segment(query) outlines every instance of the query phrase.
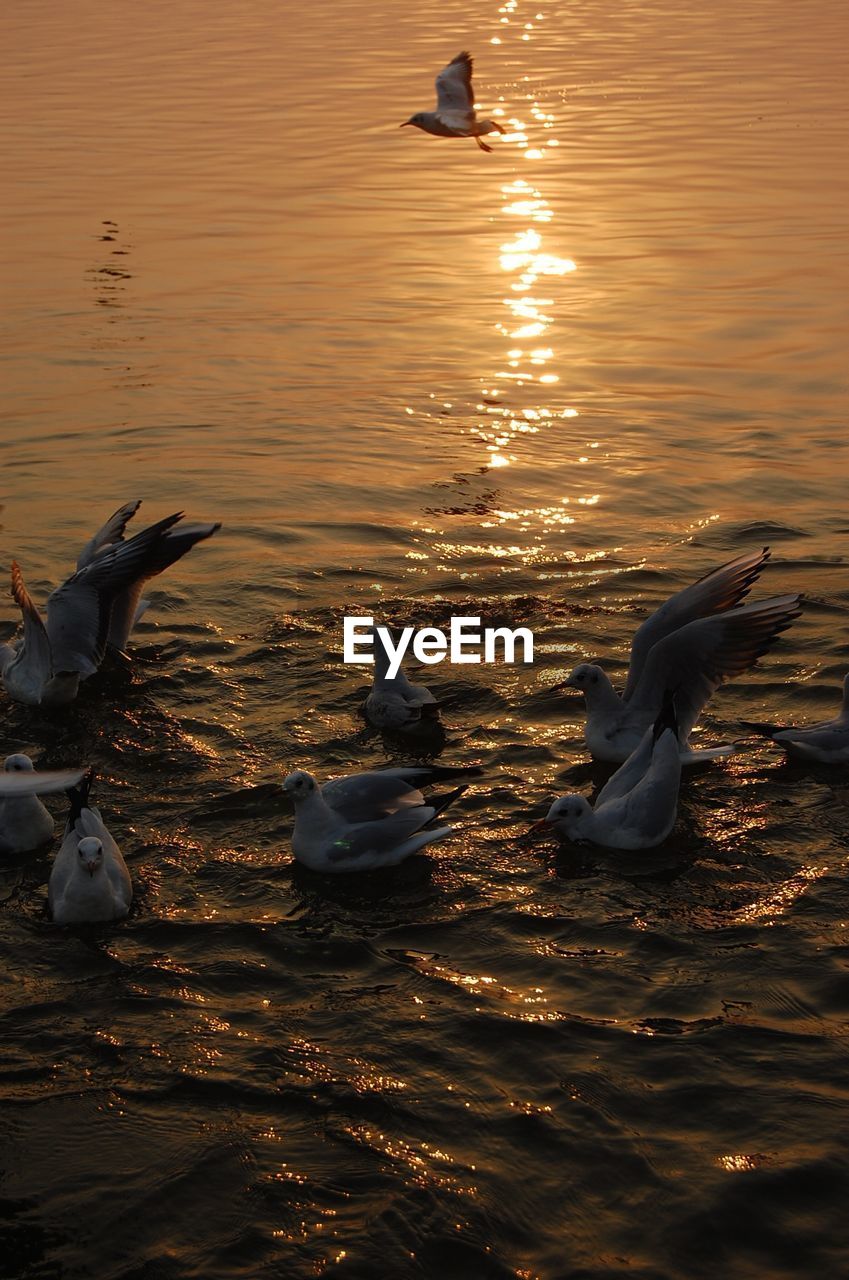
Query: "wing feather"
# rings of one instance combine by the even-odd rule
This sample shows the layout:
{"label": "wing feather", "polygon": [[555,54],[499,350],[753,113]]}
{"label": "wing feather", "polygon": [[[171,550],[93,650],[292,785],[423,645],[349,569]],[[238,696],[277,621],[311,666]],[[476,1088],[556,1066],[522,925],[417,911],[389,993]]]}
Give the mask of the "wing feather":
{"label": "wing feather", "polygon": [[694,620],[734,608],[745,598],[770,555],[769,547],[765,547],[759,552],[747,553],[709,572],[697,581],[673,595],[639,627],[632,643],[629,670],[623,698],[628,702],[635,691],[652,648],[667,636]]}
{"label": "wing feather", "polygon": [[427,804],[403,810],[378,820],[354,824],[337,836],[327,851],[327,857],[332,862],[359,858],[371,855],[378,856],[390,853],[428,823],[436,815],[436,810]]}
{"label": "wing feather", "polygon": [[141,500],[134,500],[126,503],[118,509],[86,544],[79,555],[76,566],[77,570],[83,569],[104,549],[123,540],[127,524],[137,512],[141,504]]}
{"label": "wing feather", "polygon": [[628,705],[628,711],[641,719],[654,719],[660,710],[665,689],[675,687],[675,704],[681,740],[686,741],[704,706],[722,682],[747,670],[771,647],[775,640],[800,614],[800,597],[795,594],[767,599],[703,618],[698,618],[677,629],[653,646],[646,660],[639,683]]}
{"label": "wing feather", "polygon": [[473,113],[472,75],[473,63],[471,56],[465,51],[457,55],[438,75],[435,82],[437,95],[437,114],[450,113]]}

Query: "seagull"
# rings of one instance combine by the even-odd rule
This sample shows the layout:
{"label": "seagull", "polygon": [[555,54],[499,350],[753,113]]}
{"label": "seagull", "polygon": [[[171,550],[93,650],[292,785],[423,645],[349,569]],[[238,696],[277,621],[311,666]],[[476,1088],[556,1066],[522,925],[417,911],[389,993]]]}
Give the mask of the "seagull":
{"label": "seagull", "polygon": [[68,789],[78,783],[85,774],[84,769],[36,772],[32,761],[27,755],[21,753],[7,756],[0,777],[0,853],[25,853],[37,848],[51,839],[54,833],[54,819],[37,796]]}
{"label": "seagull", "polygon": [[655,723],[647,729],[637,747],[603,787],[593,808],[584,796],[576,794],[563,797],[555,801],[547,815],[536,827],[551,826],[574,842],[587,841],[609,848],[631,850],[654,848],[670,835],[675,823],[682,764],[673,694],[667,692]]}
{"label": "seagull", "polygon": [[435,111],[416,113],[399,127],[413,125],[433,135],[445,137],[474,137],[479,149],[491,153],[493,148],[481,141],[480,135],[496,132],[505,133],[504,127],[492,120],[478,121],[475,113],[472,86],[473,61],[471,55],[465,51],[458,54],[438,75],[435,82],[437,94],[437,106]]}
{"label": "seagull", "polygon": [[88,774],[80,786],[68,790],[71,807],[63,841],[52,867],[48,887],[48,901],[53,920],[60,925],[103,922],[123,918],[129,911],[133,894],[130,875],[118,846],[103,822],[100,811],[88,803],[92,777]]}
{"label": "seagull", "polygon": [[291,839],[295,858],[314,871],[333,873],[369,870],[396,865],[429,843],[446,838],[454,829],[448,826],[424,828],[468,788],[465,784],[428,802],[417,787],[450,773],[480,773],[479,769],[449,770],[409,767],[366,772],[335,779],[320,786],[308,772],[297,769],[286,778],[282,787],[295,803],[295,825]]}
{"label": "seagull", "polygon": [[849,764],[849,673],[844,677],[842,707],[837,717],[829,721],[820,722],[806,728],[782,728],[778,726],[748,723],[748,727],[768,737],[786,750],[788,756],[801,762],[805,761],[828,764]]}
{"label": "seagull", "polygon": [[397,732],[410,732],[439,722],[439,705],[433,694],[424,686],[411,684],[400,667],[395,677],[389,677],[390,658],[376,632],[374,638],[374,682],[363,708],[366,718],[375,728]]}
{"label": "seagull", "polygon": [[689,746],[689,736],[709,698],[723,681],[749,669],[801,612],[799,594],[774,597],[740,606],[770,554],[767,547],[760,552],[741,555],[675,594],[639,627],[632,644],[629,671],[623,695],[617,694],[604,670],[593,664],[580,664],[558,688],[570,687],[584,693],[587,709],[586,742],[594,758],[619,763],[628,758],[660,711],[664,689],[674,683],[683,764],[735,753],[733,744],[697,750]]}
{"label": "seagull", "polygon": [[76,572],[48,597],[46,625],[26,588],[19,565],[12,561],[12,594],[23,616],[23,637],[12,646],[0,645],[0,675],[11,698],[29,705],[63,705],[77,696],[80,681],[96,673],[109,646],[123,652],[132,627],[148,604],[139,600],[144,583],[176,562],[198,542],[208,538],[221,527],[216,523],[177,526],[184,516],[179,512],[155,523],[127,541],[123,540],[124,527],[140,505],[137,501],[120,508],[82,550]]}

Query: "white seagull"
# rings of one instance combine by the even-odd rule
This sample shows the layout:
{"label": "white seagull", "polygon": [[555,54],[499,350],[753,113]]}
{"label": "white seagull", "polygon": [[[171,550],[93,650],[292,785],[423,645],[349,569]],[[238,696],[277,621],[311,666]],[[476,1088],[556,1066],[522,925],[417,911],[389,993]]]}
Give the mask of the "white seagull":
{"label": "white seagull", "polygon": [[69,789],[71,808],[63,841],[53,865],[48,886],[48,901],[53,920],[60,925],[103,922],[120,919],[128,914],[133,896],[131,877],[118,846],[103,822],[100,811],[88,804],[91,775],[79,787]]}
{"label": "white seagull", "polygon": [[748,726],[771,739],[786,750],[788,756],[797,760],[828,764],[849,764],[849,673],[844,678],[841,710],[837,717],[829,721],[820,722],[806,728],[782,728],[774,725],[752,724]]}
{"label": "white seagull", "polygon": [[176,513],[154,524],[127,541],[123,541],[124,526],[140,505],[137,501],[120,508],[86,546],[79,557],[77,571],[48,597],[46,625],[26,588],[19,566],[12,561],[12,594],[23,616],[23,637],[13,645],[0,645],[0,673],[7,691],[17,701],[32,705],[61,705],[76,698],[80,681],[96,673],[109,645],[123,652],[131,629],[147,605],[139,600],[144,583],[176,562],[198,542],[208,538],[220,528],[219,523],[179,525],[183,513]]}
{"label": "white seagull", "polygon": [[672,695],[667,694],[661,711],[654,725],[646,730],[638,746],[603,787],[593,808],[584,796],[578,794],[568,795],[555,801],[547,815],[536,827],[551,826],[574,842],[587,841],[609,848],[628,850],[648,849],[660,844],[671,832],[675,824],[681,772],[681,754]]}
{"label": "white seagull", "polygon": [[473,137],[481,150],[491,152],[493,148],[481,141],[481,136],[493,132],[505,133],[504,127],[492,120],[479,121],[475,114],[472,84],[473,61],[470,54],[464,51],[457,55],[436,77],[437,106],[435,111],[416,113],[399,127],[412,125],[433,135],[445,137]]}
{"label": "white seagull", "polygon": [[427,725],[433,726],[439,716],[439,703],[427,687],[410,683],[401,668],[393,678],[388,675],[390,659],[377,631],[374,631],[374,677],[373,686],[365,702],[363,710],[368,721],[378,729],[397,732],[413,732]]}
{"label": "white seagull", "polygon": [[708,700],[723,681],[749,669],[801,612],[799,594],[779,596],[740,606],[770,554],[767,547],[761,552],[745,554],[716,569],[671,597],[639,627],[632,644],[629,671],[623,695],[617,694],[604,670],[594,664],[580,664],[558,688],[575,688],[584,694],[587,709],[586,742],[595,759],[617,762],[627,760],[659,713],[665,688],[676,687],[676,706],[683,763],[691,763],[734,753],[734,745],[694,750],[689,746],[689,736]]}
{"label": "white seagull", "polygon": [[409,767],[367,772],[335,779],[320,786],[309,773],[297,769],[286,778],[283,787],[295,804],[295,823],[291,842],[295,858],[312,870],[327,873],[362,871],[394,866],[429,843],[446,838],[454,830],[448,826],[424,828],[467,788],[463,785],[428,802],[417,787],[437,778],[458,772],[479,773],[475,770],[445,770]]}
{"label": "white seagull", "polygon": [[54,819],[39,799],[39,795],[66,790],[80,782],[86,771],[82,769],[36,772],[30,757],[18,752],[6,758],[0,778],[0,853],[23,853],[38,848],[54,836]]}

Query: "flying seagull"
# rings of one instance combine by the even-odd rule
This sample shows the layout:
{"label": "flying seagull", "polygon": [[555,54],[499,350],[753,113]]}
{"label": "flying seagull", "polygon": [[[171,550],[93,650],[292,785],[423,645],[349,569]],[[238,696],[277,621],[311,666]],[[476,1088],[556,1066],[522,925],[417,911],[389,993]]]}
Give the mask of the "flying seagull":
{"label": "flying seagull", "polygon": [[676,686],[676,707],[683,764],[734,753],[733,745],[693,750],[688,738],[708,700],[722,682],[751,668],[800,613],[800,597],[796,593],[741,605],[769,555],[768,547],[761,552],[745,554],[711,572],[674,595],[642,624],[634,636],[627,682],[621,697],[614,689],[607,674],[595,664],[580,664],[560,686],[583,692],[587,706],[586,742],[594,758],[618,763],[626,760],[660,712],[665,688]]}
{"label": "flying seagull", "polygon": [[437,94],[437,105],[435,111],[416,113],[400,127],[413,125],[430,134],[443,137],[473,137],[481,150],[490,153],[493,149],[482,141],[480,135],[496,132],[506,133],[501,125],[492,120],[478,121],[475,113],[472,85],[473,60],[470,54],[464,51],[458,54],[438,75],[435,82]]}

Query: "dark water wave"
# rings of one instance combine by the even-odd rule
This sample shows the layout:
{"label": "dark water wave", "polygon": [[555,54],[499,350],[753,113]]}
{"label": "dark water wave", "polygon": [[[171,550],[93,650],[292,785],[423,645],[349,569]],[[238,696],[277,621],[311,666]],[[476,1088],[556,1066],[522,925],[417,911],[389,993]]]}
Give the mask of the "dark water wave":
{"label": "dark water wave", "polygon": [[[539,649],[534,669],[433,667],[426,676],[444,699],[445,742],[403,746],[370,731],[358,713],[366,682],[337,659],[340,607],[291,608],[255,632],[226,638],[198,624],[142,629],[132,672],[119,666],[88,685],[75,709],[49,714],[11,707],[4,738],[53,766],[85,758],[98,770],[100,799],[131,863],[138,896],[129,920],[111,928],[56,930],[43,915],[48,854],[13,860],[2,870],[5,1006],[0,1081],[7,1132],[5,1224],[8,1276],[301,1275],[506,1276],[665,1276],[837,1274],[845,1245],[836,1232],[849,1179],[838,1123],[848,1076],[844,922],[849,790],[838,770],[796,768],[756,741],[731,762],[687,773],[675,835],[642,857],[532,840],[527,827],[557,789],[596,786],[606,774],[580,753],[580,715],[550,687],[582,648],[618,674],[639,609],[678,585],[673,574],[633,567],[623,588],[617,564],[601,565],[564,600],[522,572],[509,599],[491,573],[480,594],[388,594],[381,615],[399,625],[473,609],[488,622],[532,625]],[[324,776],[353,766],[432,755],[486,771],[456,807],[458,834],[436,852],[384,873],[329,880],[292,865],[287,845],[292,820],[278,781],[296,762]],[[788,681],[804,664],[805,630],[822,626],[818,616],[797,625],[764,664],[717,696],[706,721],[711,738],[738,738],[743,715],[803,712],[834,702],[839,656],[798,693]],[[827,586],[830,568],[785,558],[779,576],[791,586],[801,572]],[[724,530],[727,543],[751,542],[752,530]],[[365,593],[368,572],[350,574]]]}

